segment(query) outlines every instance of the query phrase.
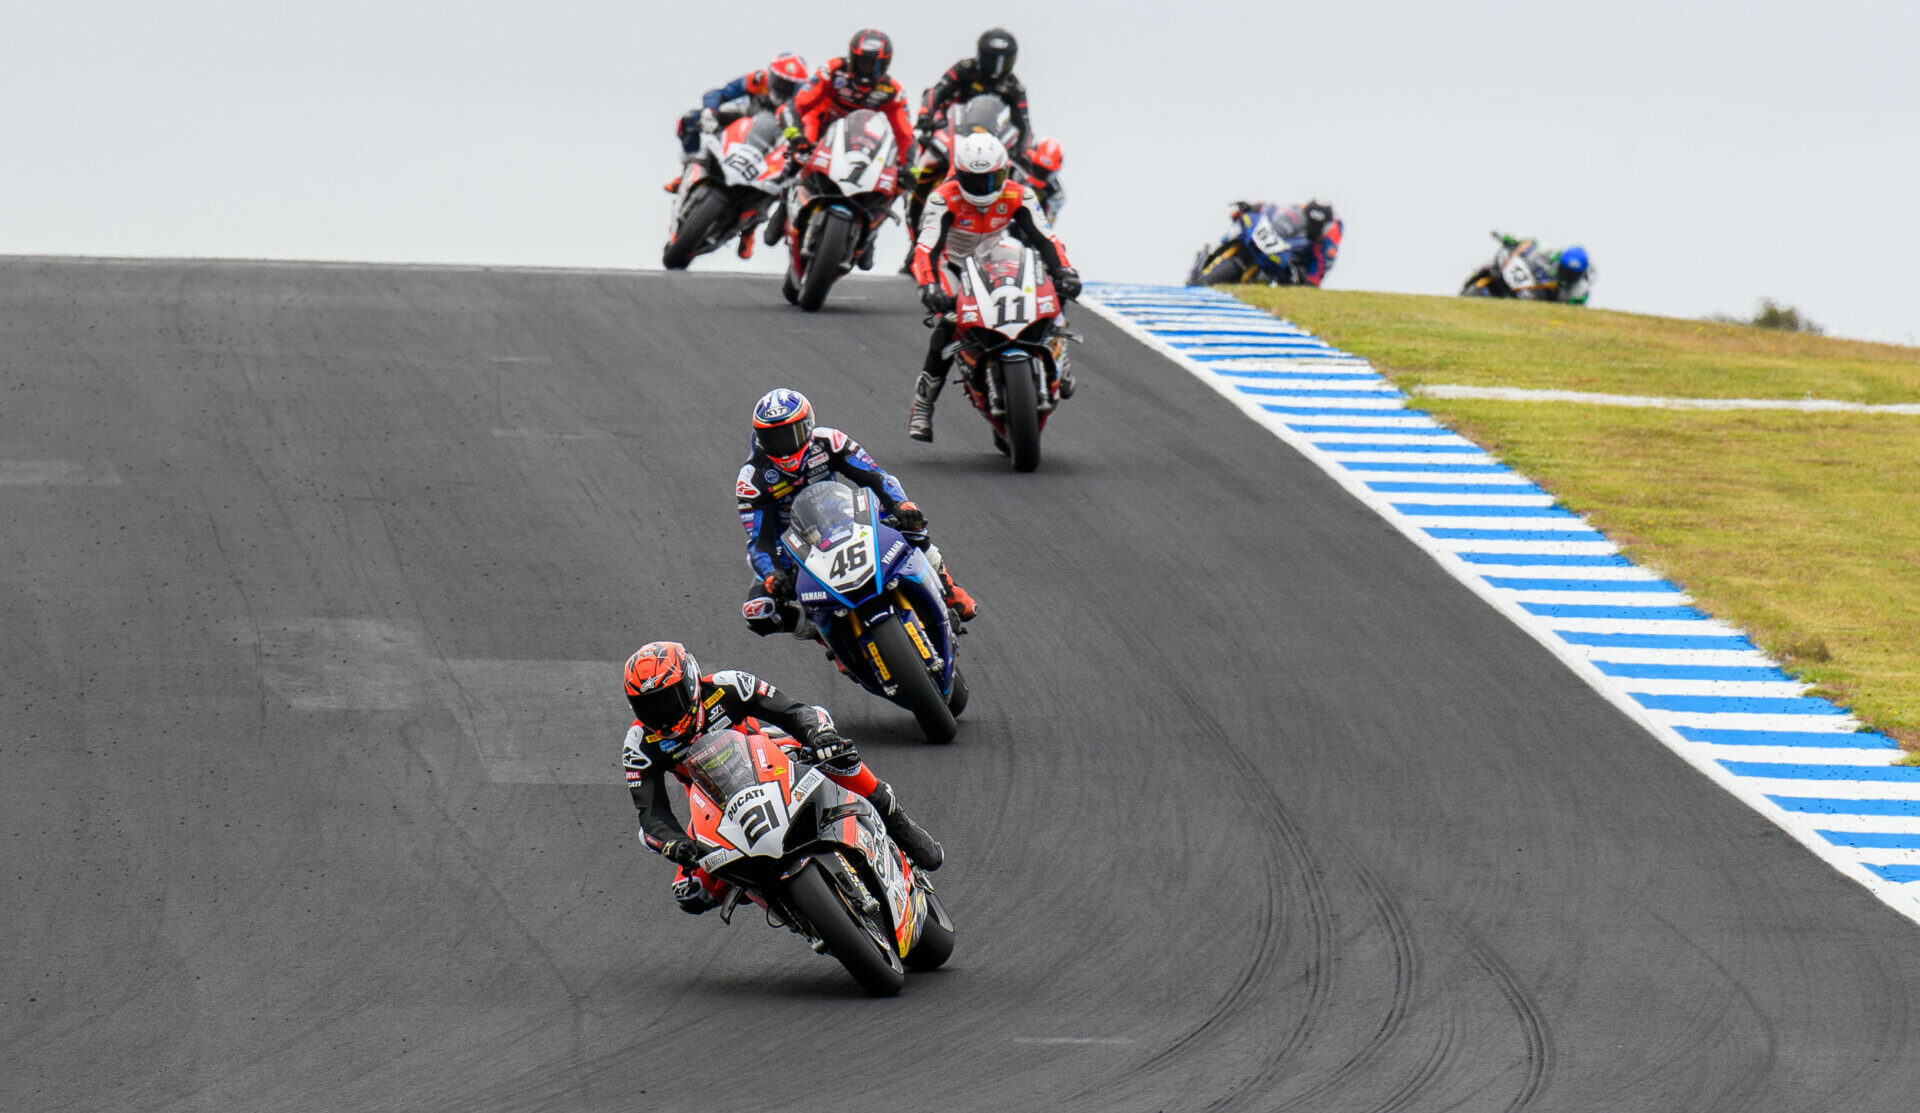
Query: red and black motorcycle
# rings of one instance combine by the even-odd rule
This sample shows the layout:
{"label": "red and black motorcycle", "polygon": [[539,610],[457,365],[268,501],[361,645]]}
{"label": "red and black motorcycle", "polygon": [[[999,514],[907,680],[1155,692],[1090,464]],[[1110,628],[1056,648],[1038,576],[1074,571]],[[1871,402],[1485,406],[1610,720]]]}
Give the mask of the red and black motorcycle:
{"label": "red and black motorcycle", "polygon": [[774,113],[764,112],[740,118],[721,131],[704,136],[701,153],[685,168],[669,221],[669,237],[661,259],[667,269],[685,269],[696,256],[708,253],[737,236],[749,235],[764,220],[779,197],[785,181],[786,149],[783,129]]}
{"label": "red and black motorcycle", "polygon": [[1006,235],[982,244],[960,267],[960,286],[954,311],[955,341],[950,349],[969,399],[994,429],[994,446],[1008,455],[1016,472],[1034,472],[1040,463],[1040,434],[1060,401],[1059,379],[1067,364],[1066,342],[1080,338],[1063,327],[1061,304],[1050,275],[1033,249]]}
{"label": "red and black motorcycle", "polygon": [[[856,267],[871,269],[873,244],[899,193],[897,144],[886,115],[863,108],[831,123],[789,190],[785,203],[792,256],[782,291],[788,302],[808,311],[818,311],[835,281]],[[775,228],[767,233],[770,241],[778,234]]]}

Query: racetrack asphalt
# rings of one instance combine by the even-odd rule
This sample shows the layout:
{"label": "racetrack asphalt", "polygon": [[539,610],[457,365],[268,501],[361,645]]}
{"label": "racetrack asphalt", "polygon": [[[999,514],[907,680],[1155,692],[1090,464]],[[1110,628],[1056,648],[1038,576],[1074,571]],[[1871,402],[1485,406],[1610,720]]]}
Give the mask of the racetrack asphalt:
{"label": "racetrack asphalt", "polygon": [[[1042,471],[1014,476],[955,387],[946,394],[932,447],[906,441],[903,421],[925,334],[904,279],[853,279],[816,316],[798,313],[757,277],[258,263],[0,260],[0,851],[0,1107],[9,1110],[825,1110],[1912,1110],[1920,933],[1683,763],[1316,469],[1180,369],[1083,311],[1082,388],[1045,434]],[[828,708],[949,852],[937,882],[960,932],[952,964],[877,1002],[787,932],[676,911],[665,866],[639,846],[616,759],[625,724],[617,667],[644,640],[685,639],[708,668],[741,667]],[[951,747],[920,743],[909,717],[853,688],[808,644],[752,637],[737,617],[745,565],[731,495],[753,399],[774,385],[793,385],[900,476],[983,614],[961,648],[974,700]]]}

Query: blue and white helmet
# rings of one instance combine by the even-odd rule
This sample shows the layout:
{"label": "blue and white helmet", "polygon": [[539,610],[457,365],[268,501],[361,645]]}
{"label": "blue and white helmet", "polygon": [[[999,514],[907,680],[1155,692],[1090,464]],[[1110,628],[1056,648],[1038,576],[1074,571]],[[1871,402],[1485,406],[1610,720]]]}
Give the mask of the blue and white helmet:
{"label": "blue and white helmet", "polygon": [[1583,246],[1575,245],[1560,251],[1558,261],[1558,276],[1562,282],[1576,281],[1588,273],[1590,262],[1587,251]]}
{"label": "blue and white helmet", "polygon": [[753,413],[754,443],[757,450],[783,472],[796,472],[803,462],[815,425],[811,404],[805,396],[789,388],[778,388],[763,395],[755,405]]}

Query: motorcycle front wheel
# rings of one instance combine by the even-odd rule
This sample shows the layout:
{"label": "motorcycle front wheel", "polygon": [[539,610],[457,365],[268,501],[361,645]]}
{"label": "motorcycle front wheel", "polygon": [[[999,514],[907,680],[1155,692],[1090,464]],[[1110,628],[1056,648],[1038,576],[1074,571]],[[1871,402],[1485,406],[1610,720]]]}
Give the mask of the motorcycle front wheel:
{"label": "motorcycle front wheel", "polygon": [[957,732],[956,719],[900,621],[896,620],[882,623],[871,631],[875,648],[896,686],[895,701],[913,714],[927,739],[936,743],[951,743]]}
{"label": "motorcycle front wheel", "polygon": [[815,237],[813,254],[807,259],[806,270],[800,285],[799,304],[803,310],[813,312],[821,308],[833,284],[840,275],[840,263],[850,257],[854,229],[852,215],[838,209],[827,209],[813,218],[822,222]]}
{"label": "motorcycle front wheel", "polygon": [[829,951],[870,996],[891,996],[899,993],[905,982],[905,968],[893,945],[876,937],[877,928],[869,924],[867,918],[855,911],[819,862],[811,862],[787,883],[787,897],[826,943]]}
{"label": "motorcycle front wheel", "polygon": [[1238,283],[1246,277],[1248,266],[1238,243],[1226,246],[1202,267],[1197,285],[1212,287],[1217,285]]}
{"label": "motorcycle front wheel", "polygon": [[729,214],[730,201],[723,191],[707,186],[690,206],[674,237],[663,249],[663,266],[670,270],[685,269],[706,242]]}
{"label": "motorcycle front wheel", "polygon": [[1018,472],[1034,472],[1040,465],[1040,432],[1034,369],[1031,359],[1009,359],[1001,361],[999,369],[1003,382],[1002,398],[1005,406],[1004,424],[1013,468]]}

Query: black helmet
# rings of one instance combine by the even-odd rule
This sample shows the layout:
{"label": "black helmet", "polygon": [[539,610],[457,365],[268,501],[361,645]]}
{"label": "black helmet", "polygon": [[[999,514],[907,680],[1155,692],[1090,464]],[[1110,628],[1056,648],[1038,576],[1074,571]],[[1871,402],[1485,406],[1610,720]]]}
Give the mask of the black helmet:
{"label": "black helmet", "polygon": [[984,79],[997,79],[1009,75],[1013,70],[1017,54],[1017,42],[1011,33],[1003,29],[995,28],[982,33],[977,42],[977,63],[980,77]]}
{"label": "black helmet", "polygon": [[847,69],[854,82],[863,87],[871,87],[886,76],[893,51],[890,37],[883,32],[872,29],[863,29],[855,34],[850,41],[846,57]]}

